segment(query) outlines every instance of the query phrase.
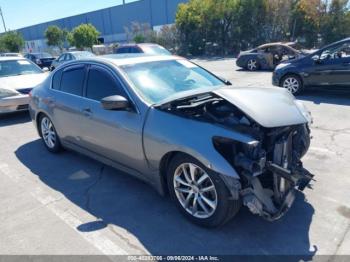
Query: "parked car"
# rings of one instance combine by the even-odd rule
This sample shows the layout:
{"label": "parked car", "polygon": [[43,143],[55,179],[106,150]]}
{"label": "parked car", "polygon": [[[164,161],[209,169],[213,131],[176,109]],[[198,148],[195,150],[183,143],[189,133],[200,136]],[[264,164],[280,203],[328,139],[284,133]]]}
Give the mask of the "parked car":
{"label": "parked car", "polygon": [[301,57],[305,55],[306,51],[299,51],[293,48],[295,45],[294,41],[293,43],[271,43],[262,45],[252,50],[241,52],[238,57],[236,61],[237,66],[246,69],[250,71],[263,70],[272,70],[281,62],[296,58]]}
{"label": "parked car", "polygon": [[168,50],[161,46],[157,44],[154,44],[144,43],[142,44],[129,44],[121,45],[116,49],[115,54],[135,53],[138,54],[138,53],[152,55],[171,55],[171,54]]}
{"label": "parked car", "polygon": [[88,51],[73,51],[71,52],[66,52],[62,54],[56,59],[52,62],[50,69],[52,71],[60,65],[66,62],[76,60],[88,58],[96,56],[94,54]]}
{"label": "parked car", "polygon": [[19,53],[0,53],[0,57],[23,57],[23,55]]}
{"label": "parked car", "polygon": [[277,86],[283,87],[290,91],[291,93],[296,95],[301,93],[305,87],[314,86],[350,86],[350,38],[340,41],[329,45],[313,53],[301,58],[282,63],[275,69],[273,76],[273,84]]}
{"label": "parked car", "polygon": [[6,113],[18,111],[27,110],[29,101],[29,93],[32,89],[34,87],[43,82],[47,75],[38,66],[24,58],[14,57],[0,57],[0,113]]}
{"label": "parked car", "polygon": [[233,88],[210,72],[183,58],[172,56],[143,56],[130,58],[99,58],[70,62],[55,70],[43,85],[33,90],[30,105],[30,114],[46,148],[51,152],[57,152],[63,147],[75,150],[133,175],[149,183],[162,194],[168,191],[180,211],[192,221],[200,225],[212,227],[225,223],[239,211],[242,202],[252,212],[270,220],[277,220],[290,208],[294,200],[296,189],[303,190],[308,184],[312,176],[302,165],[301,159],[307,151],[310,143],[309,112],[288,91],[274,88]]}
{"label": "parked car", "polygon": [[29,53],[24,56],[26,58],[30,60],[36,64],[41,68],[50,68],[52,63],[55,59],[51,54],[47,53],[43,52],[45,53]]}

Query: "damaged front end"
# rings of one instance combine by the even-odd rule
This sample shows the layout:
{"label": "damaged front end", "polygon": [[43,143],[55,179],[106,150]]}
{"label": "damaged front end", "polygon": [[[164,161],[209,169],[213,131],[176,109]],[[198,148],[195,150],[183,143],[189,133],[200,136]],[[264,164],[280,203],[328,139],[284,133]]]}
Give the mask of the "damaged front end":
{"label": "damaged front end", "polygon": [[303,191],[313,178],[313,175],[304,168],[301,159],[308,149],[310,142],[310,133],[306,124],[301,125],[274,129],[264,134],[262,141],[253,146],[239,145],[233,145],[235,153],[234,166],[240,170],[242,181],[242,189],[240,193],[243,200],[243,204],[247,206],[252,213],[259,215],[270,221],[276,220],[282,217],[289,209],[293,203],[295,198],[296,189]]}
{"label": "damaged front end", "polygon": [[[215,148],[234,168],[240,176],[239,189],[235,189],[251,212],[271,221],[279,219],[289,210],[295,199],[296,190],[304,190],[309,184],[313,177],[303,166],[301,159],[308,150],[310,143],[310,132],[307,121],[293,120],[293,123],[282,127],[264,127],[232,103],[216,94],[212,93],[176,101],[164,105],[159,109],[181,116],[222,126],[253,138],[256,142],[248,144],[236,141],[231,138],[219,137],[213,137],[213,143]],[[289,114],[294,117],[293,113]]]}

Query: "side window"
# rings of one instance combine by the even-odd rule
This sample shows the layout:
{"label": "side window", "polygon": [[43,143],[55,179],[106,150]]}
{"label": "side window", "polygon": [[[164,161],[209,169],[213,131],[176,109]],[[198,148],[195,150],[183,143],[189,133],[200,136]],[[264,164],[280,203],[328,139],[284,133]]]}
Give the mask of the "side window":
{"label": "side window", "polygon": [[65,59],[66,61],[70,61],[73,60],[72,57],[72,55],[70,54],[66,54],[66,58]]}
{"label": "side window", "polygon": [[89,75],[88,77],[87,84],[86,97],[94,100],[99,101],[106,97],[116,95],[120,95],[125,96],[124,91],[123,91],[120,83],[110,74],[106,71],[97,67],[91,67],[89,71]]}
{"label": "side window", "polygon": [[54,89],[59,90],[60,88],[60,82],[61,84],[62,71],[64,70],[60,69],[62,70],[57,71],[54,75],[52,79],[52,89]]}
{"label": "side window", "polygon": [[82,96],[83,85],[85,73],[85,66],[81,65],[77,66],[74,66],[66,68],[63,72],[61,82],[61,86],[60,91],[80,96]]}
{"label": "side window", "polygon": [[64,60],[65,56],[65,54],[62,54],[58,59],[59,62],[62,62]]}

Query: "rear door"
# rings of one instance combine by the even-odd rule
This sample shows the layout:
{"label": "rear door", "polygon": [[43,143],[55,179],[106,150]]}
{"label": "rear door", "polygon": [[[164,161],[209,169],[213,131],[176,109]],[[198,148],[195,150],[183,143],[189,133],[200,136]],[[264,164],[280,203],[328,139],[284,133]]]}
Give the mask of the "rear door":
{"label": "rear door", "polygon": [[91,65],[87,79],[85,97],[83,104],[82,102],[83,109],[86,113],[82,122],[82,126],[83,146],[93,152],[113,161],[118,164],[120,168],[132,173],[137,170],[141,170],[145,165],[142,144],[142,135],[143,119],[134,106],[131,110],[117,111],[112,111],[103,109],[100,102],[103,98],[114,95],[119,95],[129,99],[130,104],[133,104],[123,86],[121,82],[113,72],[103,66]]}
{"label": "rear door", "polygon": [[52,92],[54,92],[53,111],[53,120],[60,137],[69,142],[76,144],[80,144],[81,138],[81,121],[84,113],[81,108],[83,89],[86,73],[86,66],[83,64],[66,67],[56,72],[53,78]]}

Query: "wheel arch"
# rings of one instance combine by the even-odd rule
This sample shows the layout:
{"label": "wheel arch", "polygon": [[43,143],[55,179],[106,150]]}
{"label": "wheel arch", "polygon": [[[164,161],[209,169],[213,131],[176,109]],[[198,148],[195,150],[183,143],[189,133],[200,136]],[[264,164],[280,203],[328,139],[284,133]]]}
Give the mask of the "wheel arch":
{"label": "wheel arch", "polygon": [[40,111],[36,114],[35,121],[36,126],[39,136],[42,137],[42,135],[39,120],[40,122],[41,117],[47,115],[44,112]]}
{"label": "wheel arch", "polygon": [[[167,169],[172,160],[175,156],[180,155],[188,156],[195,159],[200,162],[204,165],[201,161],[202,160],[191,154],[181,151],[171,151],[167,153],[161,158],[161,160],[159,166],[159,172],[162,190],[163,194],[168,194],[167,177]],[[210,169],[221,177],[228,190],[229,190],[233,199],[239,199],[239,191],[241,187],[240,181],[240,177],[236,174],[234,174],[231,176],[226,175],[218,173],[214,170],[210,168]],[[232,170],[235,171],[235,170],[232,166]]]}
{"label": "wheel arch", "polygon": [[181,151],[171,151],[169,152],[168,152],[161,158],[159,166],[159,171],[162,189],[165,194],[168,194],[167,179],[167,169],[172,159],[177,155],[181,154],[186,155],[190,155],[186,153]]}

